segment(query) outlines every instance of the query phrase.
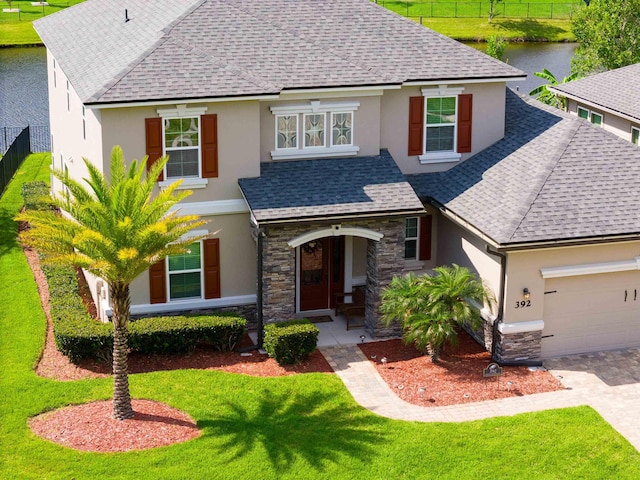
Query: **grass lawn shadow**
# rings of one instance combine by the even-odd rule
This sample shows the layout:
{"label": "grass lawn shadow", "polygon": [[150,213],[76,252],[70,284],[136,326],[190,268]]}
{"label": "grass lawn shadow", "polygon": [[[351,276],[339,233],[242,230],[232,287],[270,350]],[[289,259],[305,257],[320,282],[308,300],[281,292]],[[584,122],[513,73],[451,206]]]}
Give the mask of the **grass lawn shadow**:
{"label": "grass lawn shadow", "polygon": [[535,19],[501,19],[497,24],[499,30],[506,30],[513,34],[517,34],[518,36],[528,40],[553,38],[561,34],[566,33],[564,29],[545,22],[541,22]]}
{"label": "grass lawn shadow", "polygon": [[17,223],[14,219],[15,214],[7,208],[0,207],[0,257],[19,247],[17,239]]}
{"label": "grass lawn shadow", "polygon": [[[266,390],[254,402],[228,403],[226,412],[221,412],[219,418],[198,421],[198,426],[205,430],[205,435],[214,435],[224,439],[220,454],[227,463],[251,454],[257,449],[264,451],[274,470],[280,473],[286,473],[300,457],[318,471],[323,471],[328,463],[345,464],[345,458],[363,462],[379,453],[379,449],[386,443],[385,429],[380,426],[386,420],[369,415],[363,416],[362,409],[355,405],[339,403],[329,393],[315,392],[307,394],[296,393],[292,394]],[[247,409],[251,405],[256,407],[251,410]]]}

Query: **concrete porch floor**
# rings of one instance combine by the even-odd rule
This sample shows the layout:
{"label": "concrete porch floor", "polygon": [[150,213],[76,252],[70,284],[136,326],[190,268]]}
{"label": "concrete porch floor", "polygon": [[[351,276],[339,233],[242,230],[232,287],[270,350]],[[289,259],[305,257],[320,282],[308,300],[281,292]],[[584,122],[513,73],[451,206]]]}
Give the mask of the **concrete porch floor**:
{"label": "concrete porch floor", "polygon": [[[329,316],[334,320],[330,322],[315,323],[319,330],[318,343],[318,348],[342,345],[352,345],[361,343],[360,335],[365,335],[365,342],[369,342],[373,340],[363,327],[357,328],[353,327],[348,331],[347,326],[346,319],[341,315],[330,314]],[[250,331],[249,335],[253,342],[257,344],[257,331]]]}

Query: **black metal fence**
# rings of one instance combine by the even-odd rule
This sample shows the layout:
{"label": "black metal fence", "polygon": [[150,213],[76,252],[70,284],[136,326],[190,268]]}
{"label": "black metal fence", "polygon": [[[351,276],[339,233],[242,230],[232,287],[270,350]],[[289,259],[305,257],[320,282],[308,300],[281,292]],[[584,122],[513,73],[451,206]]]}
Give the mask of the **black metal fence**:
{"label": "black metal fence", "polygon": [[[50,130],[48,125],[34,125],[29,126],[30,136],[31,152],[36,153],[51,151],[50,138]],[[0,127],[0,155],[4,155],[8,150],[14,141],[24,129],[26,127]]]}
{"label": "black metal fence", "polygon": [[[376,3],[401,15],[413,18],[479,18],[488,17],[490,8],[489,0],[479,1],[470,0],[452,1],[406,0],[371,0]],[[528,2],[509,0],[492,5],[495,18],[547,19],[571,19],[576,10],[584,5],[582,1],[547,2]]]}
{"label": "black metal fence", "polygon": [[31,150],[30,145],[30,129],[28,125],[17,135],[4,155],[0,160],[0,196],[2,195],[13,176],[24,160],[29,155]]}

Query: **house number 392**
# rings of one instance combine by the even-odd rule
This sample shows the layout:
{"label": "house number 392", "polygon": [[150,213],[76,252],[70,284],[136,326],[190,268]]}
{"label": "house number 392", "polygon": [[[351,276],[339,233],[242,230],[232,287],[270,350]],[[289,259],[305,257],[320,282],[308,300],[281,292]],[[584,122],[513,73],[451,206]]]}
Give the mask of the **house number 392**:
{"label": "house number 392", "polygon": [[531,300],[522,300],[520,301],[516,301],[515,304],[515,308],[517,309],[522,308],[526,308],[531,306]]}

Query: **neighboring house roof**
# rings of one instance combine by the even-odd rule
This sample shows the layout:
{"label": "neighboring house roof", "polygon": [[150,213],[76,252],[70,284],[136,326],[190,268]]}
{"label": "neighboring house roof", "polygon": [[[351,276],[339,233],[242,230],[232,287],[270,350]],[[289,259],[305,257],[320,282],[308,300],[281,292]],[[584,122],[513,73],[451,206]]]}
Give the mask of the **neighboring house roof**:
{"label": "neighboring house roof", "polygon": [[522,98],[507,90],[506,130],[504,139],[446,172],[434,174],[409,175],[408,179],[420,197],[433,200],[499,244],[506,245],[611,236],[636,235],[640,233],[640,148],[590,123],[530,99]]}
{"label": "neighboring house roof", "polygon": [[591,76],[553,87],[557,93],[588,104],[597,107],[613,111],[640,121],[640,88],[638,88],[638,79],[640,79],[640,63],[592,75]]}
{"label": "neighboring house roof", "polygon": [[[407,81],[458,81],[466,79],[515,78],[526,75],[519,70],[397,15],[367,0],[146,0],[111,1],[88,0],[83,3],[35,21],[35,28],[72,83],[82,101],[89,104],[96,103],[191,99],[280,93],[284,89],[325,87],[329,88],[397,84]],[[125,22],[125,7],[131,21]]]}
{"label": "neighboring house roof", "polygon": [[408,214],[425,212],[422,204],[386,149],[378,156],[289,161],[261,162],[261,177],[240,179],[239,184],[255,219],[259,222],[275,222],[295,219],[299,221],[330,217],[357,217],[361,215],[375,215]]}

